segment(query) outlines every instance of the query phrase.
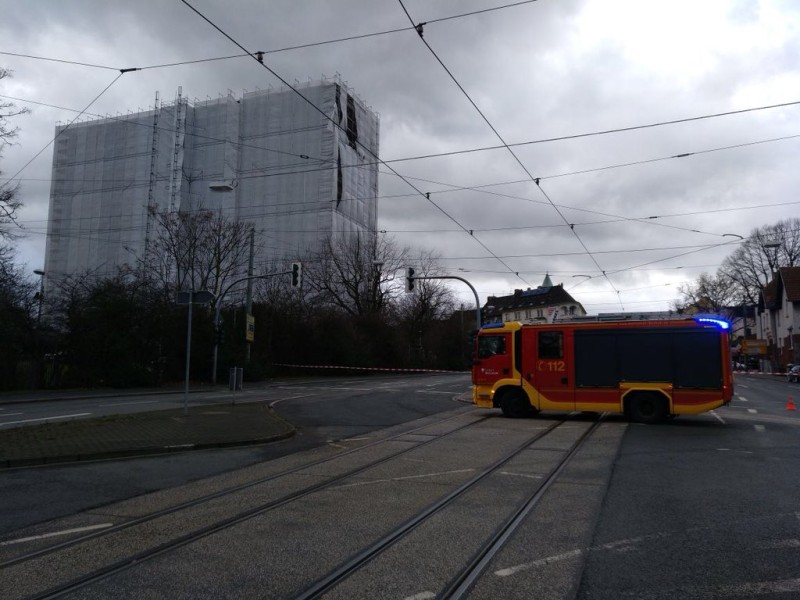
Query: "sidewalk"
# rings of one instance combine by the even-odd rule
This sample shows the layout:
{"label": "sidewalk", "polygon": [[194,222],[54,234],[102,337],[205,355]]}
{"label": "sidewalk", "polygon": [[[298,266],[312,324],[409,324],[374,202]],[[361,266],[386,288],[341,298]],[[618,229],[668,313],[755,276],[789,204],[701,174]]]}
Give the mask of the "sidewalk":
{"label": "sidewalk", "polygon": [[190,407],[185,415],[184,408],[54,423],[0,430],[0,468],[4,468],[164,453],[197,449],[258,444],[287,438],[295,433],[294,427],[277,416],[264,403],[243,403]]}

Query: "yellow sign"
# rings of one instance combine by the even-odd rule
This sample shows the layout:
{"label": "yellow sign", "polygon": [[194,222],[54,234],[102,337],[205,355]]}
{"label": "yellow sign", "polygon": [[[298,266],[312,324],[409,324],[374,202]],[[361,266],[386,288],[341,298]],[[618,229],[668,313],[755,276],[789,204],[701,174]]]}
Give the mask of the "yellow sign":
{"label": "yellow sign", "polygon": [[246,341],[250,342],[254,342],[255,320],[253,315],[247,315],[246,332]]}
{"label": "yellow sign", "polygon": [[751,355],[766,355],[767,353],[768,344],[767,340],[761,339],[743,339],[741,342],[741,351],[746,354]]}

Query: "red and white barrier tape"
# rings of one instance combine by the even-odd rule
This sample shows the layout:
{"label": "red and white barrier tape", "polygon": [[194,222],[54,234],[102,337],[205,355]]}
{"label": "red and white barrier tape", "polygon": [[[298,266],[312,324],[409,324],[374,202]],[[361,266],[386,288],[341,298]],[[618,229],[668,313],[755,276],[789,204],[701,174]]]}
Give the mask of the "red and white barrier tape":
{"label": "red and white barrier tape", "polygon": [[274,366],[296,368],[321,369],[359,370],[364,371],[395,372],[431,373],[466,373],[470,371],[443,370],[427,369],[402,368],[359,367],[330,365],[305,365],[295,364],[273,363]]}

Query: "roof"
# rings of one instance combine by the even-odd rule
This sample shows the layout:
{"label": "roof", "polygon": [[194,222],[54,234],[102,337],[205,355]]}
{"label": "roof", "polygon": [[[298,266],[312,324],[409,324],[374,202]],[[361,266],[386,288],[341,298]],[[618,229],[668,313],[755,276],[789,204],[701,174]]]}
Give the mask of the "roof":
{"label": "roof", "polygon": [[526,290],[516,289],[513,295],[503,296],[489,296],[481,311],[487,314],[499,314],[504,311],[547,307],[555,305],[574,304],[582,307],[563,287],[563,283],[550,287],[540,287]]}
{"label": "roof", "polygon": [[784,291],[789,302],[800,302],[800,267],[783,267],[779,268],[775,276],[761,291],[764,307],[767,309],[775,309],[781,306]]}
{"label": "roof", "polygon": [[789,302],[796,302],[800,301],[800,267],[783,267],[779,269],[780,276]]}

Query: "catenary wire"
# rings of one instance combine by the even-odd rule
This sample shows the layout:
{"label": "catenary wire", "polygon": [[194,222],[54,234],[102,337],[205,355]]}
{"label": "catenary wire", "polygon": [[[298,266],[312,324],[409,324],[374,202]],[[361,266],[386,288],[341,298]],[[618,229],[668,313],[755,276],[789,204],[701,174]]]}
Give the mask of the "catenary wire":
{"label": "catenary wire", "polygon": [[[337,123],[328,115],[307,98],[298,90],[264,62],[253,55],[255,61],[290,89],[335,126],[341,129],[341,125]],[[187,0],[181,0],[184,4],[230,41],[241,49],[246,50],[242,45],[190,4]],[[430,199],[430,195],[423,192],[414,186],[410,181],[404,180],[406,184],[428,200],[437,209],[466,232],[470,231],[462,225],[451,215],[436,203]],[[390,166],[386,164],[368,148],[356,139],[355,142],[364,150],[402,179],[401,175]],[[474,236],[469,235],[490,254],[496,257],[495,253],[484,243]],[[508,265],[502,259],[496,258],[500,263],[524,282],[530,284],[522,278]]]}
{"label": "catenary wire", "polygon": [[[548,201],[559,216],[566,223],[570,223],[541,186],[539,179],[535,178],[514,151],[484,113],[430,45],[424,37],[422,24],[418,24],[416,29],[420,39],[457,87],[471,104],[504,147],[526,174]],[[584,242],[580,234],[572,226],[570,229],[574,236],[598,268],[602,270],[601,266]],[[402,0],[398,0],[399,3],[412,25],[415,25],[414,21],[404,4]],[[611,287],[617,291],[613,283],[606,275],[606,279]],[[624,311],[624,306],[620,297],[620,306]]]}

